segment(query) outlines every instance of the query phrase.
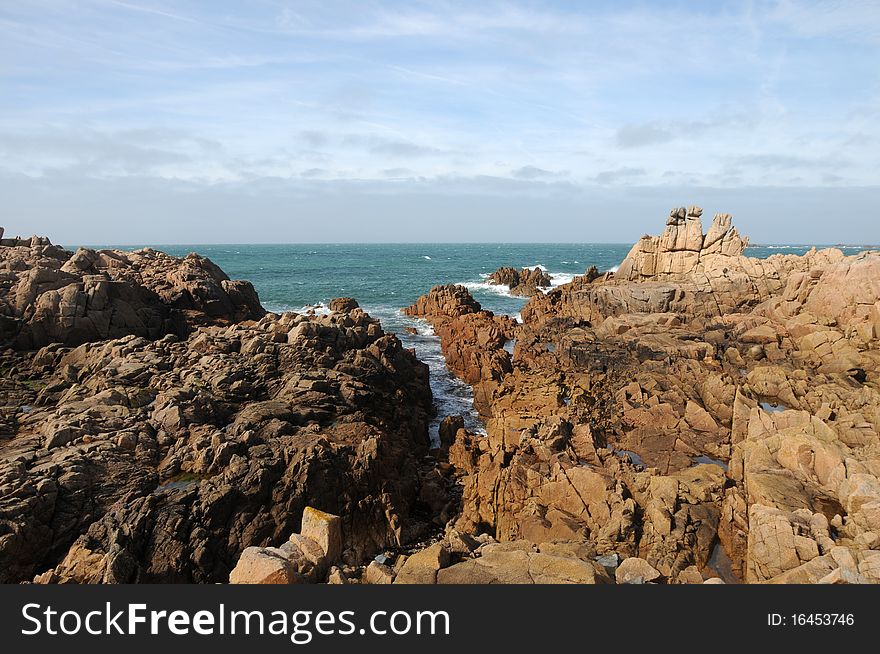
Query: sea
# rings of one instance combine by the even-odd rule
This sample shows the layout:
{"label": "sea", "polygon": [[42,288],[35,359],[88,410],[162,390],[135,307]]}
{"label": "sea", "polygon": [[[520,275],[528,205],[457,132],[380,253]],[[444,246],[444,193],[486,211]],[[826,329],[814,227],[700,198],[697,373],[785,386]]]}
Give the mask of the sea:
{"label": "sea", "polygon": [[[632,244],[574,244],[570,243],[510,244],[369,244],[149,245],[177,257],[193,251],[211,259],[233,279],[245,279],[253,283],[265,308],[273,312],[308,312],[325,313],[330,300],[337,297],[353,297],[372,316],[380,320],[385,331],[396,334],[406,347],[415,349],[418,358],[429,366],[436,413],[430,428],[430,437],[436,444],[439,423],[446,415],[462,415],[469,430],[481,432],[485,431],[474,409],[472,390],[447,370],[438,339],[426,321],[402,315],[401,309],[411,304],[434,285],[453,283],[465,286],[484,309],[517,318],[527,299],[511,295],[506,287],[488,284],[487,277],[501,266],[542,268],[549,273],[554,287],[567,283],[594,265],[602,272],[616,270],[631,248]],[[775,254],[804,254],[811,245],[763,245],[748,248],[746,255],[762,258]],[[134,250],[145,245],[90,246]],[[867,248],[860,246],[845,246],[848,255]],[[415,328],[416,334],[406,332],[407,327]]]}

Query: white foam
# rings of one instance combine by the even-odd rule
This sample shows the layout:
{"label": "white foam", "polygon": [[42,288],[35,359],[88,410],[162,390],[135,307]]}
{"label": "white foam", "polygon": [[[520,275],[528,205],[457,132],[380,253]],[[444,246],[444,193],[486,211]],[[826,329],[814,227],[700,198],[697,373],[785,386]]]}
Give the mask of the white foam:
{"label": "white foam", "polygon": [[548,273],[550,277],[550,287],[539,287],[539,290],[546,294],[553,290],[553,289],[573,281],[575,275],[570,273]]}
{"label": "white foam", "polygon": [[516,297],[511,294],[508,285],[493,284],[486,282],[464,282],[459,284],[472,291],[481,291],[511,298]]}
{"label": "white foam", "polygon": [[293,312],[300,314],[306,314],[313,313],[316,315],[327,315],[331,313],[329,307],[322,302],[314,304],[309,304],[297,307],[287,304],[265,303],[263,305],[267,312],[277,314],[281,314]]}
{"label": "white foam", "polygon": [[575,275],[567,273],[550,273],[551,281],[551,288],[553,288],[569,283],[573,281]]}
{"label": "white foam", "polygon": [[442,352],[440,340],[435,334],[430,324],[423,319],[406,316],[398,310],[397,315],[406,325],[415,328],[419,334],[400,333],[399,337],[406,346],[415,348],[417,357],[428,366],[430,373],[430,383],[436,411],[436,415],[429,425],[429,436],[433,445],[439,446],[439,423],[445,416],[460,415],[465,419],[465,427],[473,432],[482,434],[486,433],[473,404],[473,390],[465,383],[454,376],[447,366]]}
{"label": "white foam", "polygon": [[398,315],[404,318],[407,323],[416,329],[419,336],[432,337],[436,336],[432,325],[426,320],[422,318],[407,316],[403,314],[402,310],[398,310]]}
{"label": "white foam", "polygon": [[327,305],[322,302],[318,302],[320,303],[305,305],[296,312],[304,314],[313,313],[316,315],[328,315],[331,313],[330,309]]}
{"label": "white foam", "polygon": [[296,310],[292,306],[284,304],[263,303],[264,308],[270,313],[278,314],[282,314]]}
{"label": "white foam", "polygon": [[433,259],[430,256],[424,255],[423,256],[424,259],[429,261]]}
{"label": "white foam", "polygon": [[538,269],[544,271],[542,272],[547,272],[547,268],[541,264],[536,264],[532,266],[525,266],[524,269],[532,270],[536,270]]}
{"label": "white foam", "polygon": [[607,272],[609,272],[616,273],[619,269],[620,265],[619,264],[609,268]]}

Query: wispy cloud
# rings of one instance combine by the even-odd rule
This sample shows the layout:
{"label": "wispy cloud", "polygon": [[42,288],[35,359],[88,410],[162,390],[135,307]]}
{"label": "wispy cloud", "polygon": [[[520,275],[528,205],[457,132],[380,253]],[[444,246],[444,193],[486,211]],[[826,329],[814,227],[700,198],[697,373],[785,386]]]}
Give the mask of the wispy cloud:
{"label": "wispy cloud", "polygon": [[623,167],[618,169],[601,171],[594,178],[597,183],[606,184],[617,182],[621,180],[627,180],[631,181],[635,178],[643,177],[646,173],[645,169],[641,168],[627,167]]}
{"label": "wispy cloud", "polygon": [[314,185],[347,179],[389,184],[394,190],[456,179],[455,193],[542,193],[569,187],[584,190],[637,184],[660,189],[685,184],[719,187],[858,187],[878,185],[880,126],[880,7],[871,1],[797,2],[766,0],[727,4],[464,2],[359,2],[339,0],[223,4],[162,0],[38,0],[0,5],[0,172],[36,177],[69,174],[85,179],[150,178],[210,185],[248,183],[267,178]]}

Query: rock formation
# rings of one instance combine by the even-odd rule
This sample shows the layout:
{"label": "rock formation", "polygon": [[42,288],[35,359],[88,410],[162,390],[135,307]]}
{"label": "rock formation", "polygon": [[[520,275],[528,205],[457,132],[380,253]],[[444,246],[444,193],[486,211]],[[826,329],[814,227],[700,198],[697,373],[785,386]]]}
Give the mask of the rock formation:
{"label": "rock formation", "polygon": [[[504,543],[580,543],[600,558],[633,559],[618,577],[691,584],[723,575],[728,581],[857,583],[880,580],[880,252],[846,257],[836,248],[758,260],[744,255],[746,245],[725,213],[716,216],[707,234],[702,232],[699,207],[673,210],[661,237],[642,237],[614,275],[578,277],[571,283],[533,297],[521,313],[524,324],[515,328],[516,346],[512,360],[494,368],[491,387],[469,367],[450,363],[450,369],[477,388],[488,435],[482,438],[460,428],[449,450],[450,463],[462,474],[462,507],[454,527],[463,534],[488,534]],[[496,318],[476,321],[477,309],[447,311],[436,288],[414,305],[418,314],[440,324],[444,351],[475,352],[484,360],[498,349]],[[458,307],[472,306],[461,290],[455,293]]]}
{"label": "rock formation", "polygon": [[[307,504],[341,516],[341,542],[319,542],[320,548],[344,549],[341,558],[356,560],[420,536],[431,523],[411,514],[421,491],[421,463],[428,451],[427,423],[432,409],[427,367],[349,299],[335,300],[331,315],[265,314],[250,283],[232,282],[211,262],[194,254],[180,260],[148,249],[132,253],[80,250],[72,255],[41,238],[24,243],[4,239],[0,254],[5,334],[17,348],[1,352],[5,375],[0,387],[0,582],[58,582],[225,582],[242,552],[290,538],[300,526],[308,533]],[[304,538],[297,553],[308,559],[315,551]]]}
{"label": "rock formation", "polygon": [[530,297],[551,286],[551,279],[548,273],[539,267],[531,268],[524,268],[519,270],[509,267],[503,267],[490,274],[487,280],[491,284],[507,286],[512,295]]}
{"label": "rock formation", "polygon": [[208,259],[192,254],[180,259],[147,248],[133,252],[110,250],[97,251],[81,248],[74,253],[53,245],[46,238],[34,237],[28,240],[8,239],[0,240],[0,339],[22,350],[33,350],[55,342],[73,346],[84,343],[131,335],[154,339],[170,333],[184,338],[194,326],[257,320],[265,314],[251,283],[232,280]]}
{"label": "rock formation", "polygon": [[447,285],[433,287],[428,294],[419,298],[415,304],[403,310],[406,315],[427,319],[432,326],[436,335],[440,337],[442,350],[448,367],[460,378],[475,388],[475,408],[482,414],[487,415],[488,402],[503,375],[511,370],[510,355],[504,348],[505,343],[515,337],[517,324],[507,316],[496,316],[491,312],[482,310],[480,305],[463,286]]}
{"label": "rock formation", "polygon": [[632,281],[684,277],[692,275],[702,269],[719,268],[742,256],[749,239],[742,239],[731,224],[732,218],[730,214],[716,214],[708,233],[703,234],[701,220],[702,208],[694,206],[687,208],[676,208],[671,211],[665,231],[659,236],[643,236],[634,246],[619,268],[616,277]]}
{"label": "rock formation", "polygon": [[329,315],[264,314],[254,291],[194,254],[181,260],[150,250],[67,253],[43,238],[0,240],[0,326],[10,346],[0,357],[0,581],[76,582],[393,583],[880,583],[880,252],[846,256],[834,249],[753,260],[725,213],[703,234],[700,208],[674,209],[662,236],[641,238],[615,274],[592,272],[531,299],[521,312],[523,324],[484,310],[462,286],[436,286],[403,311],[432,324],[451,372],[472,386],[486,435],[468,432],[459,416],[441,416],[439,448],[429,449],[427,426],[433,408],[426,366],[348,297],[332,300]]}
{"label": "rock formation", "polygon": [[231,573],[229,581],[233,584],[274,584],[315,583],[326,579],[331,565],[340,562],[343,548],[342,518],[306,506],[303,512],[301,531],[293,534],[281,547],[249,547],[245,549]]}

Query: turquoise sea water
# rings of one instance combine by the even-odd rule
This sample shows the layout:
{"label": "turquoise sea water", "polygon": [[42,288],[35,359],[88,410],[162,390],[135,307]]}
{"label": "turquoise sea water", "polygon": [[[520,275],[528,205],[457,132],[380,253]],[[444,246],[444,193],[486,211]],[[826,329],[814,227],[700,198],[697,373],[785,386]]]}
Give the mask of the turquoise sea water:
{"label": "turquoise sea water", "polygon": [[[212,259],[233,279],[248,279],[255,285],[264,306],[271,311],[325,311],[330,299],[341,296],[354,297],[367,312],[380,320],[385,330],[396,333],[406,347],[415,349],[418,357],[429,366],[437,417],[431,426],[431,436],[436,441],[439,422],[446,415],[461,414],[470,430],[481,431],[482,427],[474,410],[472,389],[448,373],[438,340],[426,322],[404,316],[401,311],[436,284],[463,283],[483,307],[497,313],[517,315],[527,299],[510,296],[506,288],[488,284],[484,278],[501,266],[523,267],[541,265],[550,272],[554,285],[565,283],[594,264],[602,270],[617,267],[632,246],[621,244],[330,244],[298,245],[242,245],[152,246],[174,255],[195,251]],[[418,334],[406,333],[406,327],[416,327]]]}
{"label": "turquoise sea water", "polygon": [[[555,281],[563,283],[595,264],[602,270],[618,265],[629,249],[629,245],[600,245],[408,244],[383,245],[379,244],[325,245],[168,246],[162,250],[178,255],[194,250],[212,259],[233,278],[245,278],[255,284],[265,308],[275,311],[298,311],[309,305],[321,305],[336,297],[345,296],[355,297],[367,311],[381,318],[389,319],[401,308],[410,304],[436,284],[459,283],[467,285],[477,300],[490,310],[516,314],[524,303],[522,299],[509,297],[504,289],[487,285],[482,275],[487,275],[503,265],[518,267],[541,265],[556,276]],[[391,321],[389,329],[398,327],[396,319]]]}
{"label": "turquoise sea water", "polygon": [[[319,307],[336,297],[347,296],[356,298],[364,309],[381,318],[390,318],[388,329],[395,332],[401,325],[395,317],[398,309],[408,305],[436,284],[463,283],[486,309],[512,315],[518,312],[526,300],[509,296],[504,288],[494,287],[485,282],[485,276],[501,266],[523,267],[542,266],[552,275],[554,285],[562,284],[594,265],[602,271],[616,268],[629,251],[631,244],[566,244],[324,244],[264,245],[150,245],[170,254],[181,256],[193,251],[210,258],[234,279],[247,279],[254,284],[265,307],[272,311],[300,311],[309,305]],[[779,253],[802,254],[811,246],[771,245],[748,248],[747,255],[762,258]],[[142,245],[112,246],[135,250]],[[853,247],[846,251],[852,253],[862,249]]]}
{"label": "turquoise sea water", "polygon": [[[444,415],[463,414],[470,429],[481,429],[473,408],[471,389],[447,372],[438,341],[426,322],[401,315],[400,309],[409,305],[436,284],[456,283],[465,285],[486,310],[516,316],[527,299],[510,296],[506,288],[487,284],[484,278],[501,266],[523,267],[542,266],[551,276],[554,286],[565,283],[594,264],[601,271],[614,270],[628,253],[631,244],[566,244],[329,244],[259,245],[150,245],[178,257],[194,251],[213,260],[233,279],[246,279],[253,283],[265,308],[273,312],[318,310],[325,311],[330,299],[337,297],[354,297],[367,312],[381,320],[384,330],[397,334],[406,347],[415,348],[418,357],[429,365],[438,418],[432,426],[432,435],[436,436],[437,423]],[[749,247],[747,255],[762,258],[778,253],[801,254],[811,246],[781,246]],[[416,327],[418,334],[405,333],[405,327]],[[142,245],[113,247],[137,250]],[[853,253],[862,248],[848,248],[847,253]]]}

